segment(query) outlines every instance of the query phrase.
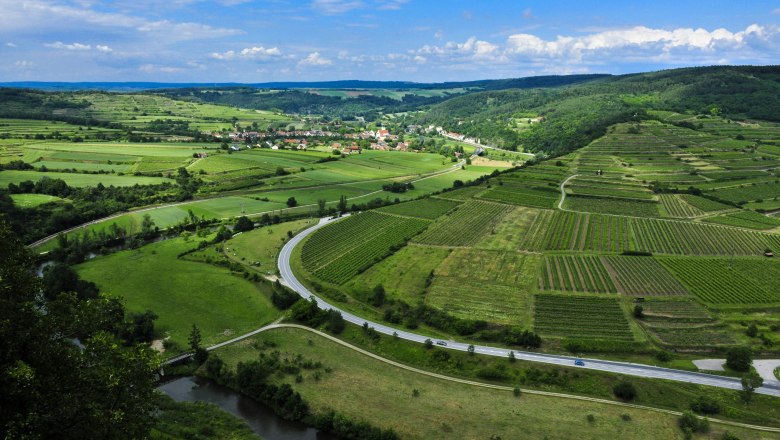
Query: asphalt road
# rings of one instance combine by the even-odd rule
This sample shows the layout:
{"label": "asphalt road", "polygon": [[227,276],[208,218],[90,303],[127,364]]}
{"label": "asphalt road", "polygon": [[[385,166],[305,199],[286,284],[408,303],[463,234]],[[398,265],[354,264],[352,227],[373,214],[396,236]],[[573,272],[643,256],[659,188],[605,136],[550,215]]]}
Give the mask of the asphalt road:
{"label": "asphalt road", "polygon": [[[467,351],[470,344],[449,340],[443,341],[439,339],[370,321],[333,306],[311,292],[295,277],[290,265],[290,260],[293,249],[307,236],[322,227],[339,219],[324,218],[316,225],[299,233],[295,236],[283,247],[278,260],[278,266],[282,279],[282,283],[295,291],[305,299],[314,297],[321,309],[327,310],[332,309],[340,311],[346,321],[361,326],[366,323],[380,333],[387,335],[396,334],[399,338],[423,344],[429,338],[436,343],[443,342],[446,346],[437,345],[438,348],[445,348],[453,350]],[[581,358],[585,364],[576,368],[595,370],[627,375],[670,380],[737,390],[741,390],[741,381],[735,378],[657,367],[648,365],[586,358]],[[508,358],[510,352],[514,352],[515,359],[570,367],[575,368],[574,361],[576,357],[544,354],[514,350],[497,347],[475,345],[474,350],[477,354]],[[780,397],[780,385],[766,384],[755,392]]]}

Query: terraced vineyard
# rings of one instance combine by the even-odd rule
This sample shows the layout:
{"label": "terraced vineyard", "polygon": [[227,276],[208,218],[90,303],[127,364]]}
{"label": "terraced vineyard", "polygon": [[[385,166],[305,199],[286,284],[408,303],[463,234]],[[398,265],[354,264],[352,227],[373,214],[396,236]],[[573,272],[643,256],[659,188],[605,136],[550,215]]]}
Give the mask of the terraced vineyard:
{"label": "terraced vineyard", "polygon": [[545,335],[591,339],[607,339],[625,341],[630,341],[634,339],[627,319],[617,299],[609,298],[539,294],[535,296],[534,328],[536,332]]}
{"label": "terraced vineyard", "polygon": [[669,301],[665,300],[649,299],[643,303],[644,318],[640,322],[648,331],[663,344],[678,347],[706,349],[719,345],[731,345],[736,342],[728,333],[726,327],[710,315],[704,307],[691,300],[679,300]]}
{"label": "terraced vineyard", "polygon": [[391,205],[380,209],[377,211],[398,215],[432,220],[445,214],[454,208],[460,205],[460,203],[434,197],[423,199],[406,203]]}
{"label": "terraced vineyard", "polygon": [[739,212],[705,219],[704,221],[714,223],[738,227],[761,230],[768,230],[780,227],[780,219],[774,217],[768,216],[752,211],[739,211]]}
{"label": "terraced vineyard", "polygon": [[415,241],[422,244],[452,246],[466,246],[478,241],[481,236],[488,231],[505,215],[512,210],[510,206],[494,203],[473,200],[467,202],[460,206],[453,212],[437,220],[426,232],[415,238]]}
{"label": "terraced vineyard", "polygon": [[687,255],[762,255],[767,247],[780,249],[780,236],[695,223],[676,221],[663,221],[647,219],[631,219],[631,228],[636,245],[635,250],[657,253]]}
{"label": "terraced vineyard", "polygon": [[617,291],[606,269],[599,258],[594,256],[547,256],[544,260],[540,281],[540,287],[545,290],[573,291],[584,292],[613,293]]}
{"label": "terraced vineyard", "polygon": [[428,221],[416,219],[409,219],[372,212],[354,215],[347,219],[328,226],[318,231],[307,240],[302,249],[302,259],[304,267],[318,278],[337,284],[341,284],[386,256],[394,249],[402,245],[412,237],[429,225]]}
{"label": "terraced vineyard", "polygon": [[577,195],[567,196],[564,204],[564,208],[571,211],[580,212],[598,213],[616,215],[624,215],[629,212],[631,216],[647,217],[660,217],[659,205],[656,201],[631,199],[614,197],[604,197]]}
{"label": "terraced vineyard", "polygon": [[693,194],[679,194],[678,196],[686,203],[692,206],[697,209],[707,212],[722,211],[725,209],[733,209],[734,207],[702,197],[691,195]]}
{"label": "terraced vineyard", "polygon": [[524,249],[536,251],[545,250],[569,250],[609,252],[620,252],[631,248],[630,229],[628,219],[619,217],[556,211],[546,211],[539,215],[529,231],[527,239],[523,244]]}
{"label": "terraced vineyard", "polygon": [[602,258],[610,273],[619,292],[628,295],[648,296],[663,295],[688,295],[687,290],[660,264],[652,258],[648,257],[628,256],[607,256]]}
{"label": "terraced vineyard", "polygon": [[659,261],[666,267],[694,294],[706,303],[725,305],[760,304],[776,303],[780,302],[780,293],[767,291],[758,283],[749,277],[745,276],[731,265],[728,259],[698,258],[660,258]]}
{"label": "terraced vineyard", "polygon": [[660,197],[661,204],[668,217],[679,218],[691,218],[703,215],[706,212],[689,204],[675,194],[662,194]]}

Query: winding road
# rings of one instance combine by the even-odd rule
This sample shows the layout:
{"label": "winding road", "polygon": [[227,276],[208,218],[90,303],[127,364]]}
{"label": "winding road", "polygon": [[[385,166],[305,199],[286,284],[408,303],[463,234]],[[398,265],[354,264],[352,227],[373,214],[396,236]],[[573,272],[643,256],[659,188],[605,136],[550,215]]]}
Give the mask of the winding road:
{"label": "winding road", "polygon": [[[451,340],[441,341],[431,337],[388,326],[384,324],[370,321],[336,307],[330,304],[314,294],[297,279],[291,268],[290,261],[294,248],[309,235],[322,227],[341,219],[339,218],[322,218],[318,224],[301,232],[286,243],[279,254],[278,265],[283,284],[291,288],[305,299],[314,298],[321,309],[328,310],[332,309],[340,312],[345,320],[360,327],[366,323],[380,333],[387,335],[395,335],[402,339],[422,344],[428,339],[445,344],[442,348],[463,351],[467,351],[470,344]],[[587,358],[582,358],[584,365],[576,368],[589,369],[633,376],[670,380],[737,390],[741,390],[741,380],[736,378],[671,369],[627,362],[620,362]],[[512,351],[516,359],[570,367],[574,367],[575,357],[536,353],[489,346],[474,345],[474,351],[479,354],[507,358]],[[780,397],[780,385],[767,384],[755,391],[758,393]]]}

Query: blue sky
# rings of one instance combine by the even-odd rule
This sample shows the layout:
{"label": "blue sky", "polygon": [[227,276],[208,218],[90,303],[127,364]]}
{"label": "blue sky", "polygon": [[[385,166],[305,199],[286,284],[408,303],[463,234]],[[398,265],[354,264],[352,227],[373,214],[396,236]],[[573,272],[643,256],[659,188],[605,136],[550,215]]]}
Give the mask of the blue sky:
{"label": "blue sky", "polygon": [[780,59],[780,3],[767,1],[580,1],[350,0],[259,1],[243,0],[112,0],[0,0],[0,80],[81,81],[242,82],[336,80],[341,79],[396,80],[430,82],[580,73],[626,73],[685,66],[723,64],[777,64]]}

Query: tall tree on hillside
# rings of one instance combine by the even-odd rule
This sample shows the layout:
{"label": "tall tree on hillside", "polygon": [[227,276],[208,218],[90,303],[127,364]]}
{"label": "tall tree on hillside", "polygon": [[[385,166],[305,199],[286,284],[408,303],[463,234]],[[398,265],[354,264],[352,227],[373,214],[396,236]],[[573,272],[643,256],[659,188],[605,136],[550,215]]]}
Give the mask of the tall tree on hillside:
{"label": "tall tree on hillside", "polygon": [[32,260],[27,250],[4,222],[0,221],[0,335],[0,387],[4,396],[0,401],[0,429],[6,438],[47,438],[70,439],[98,438],[113,439],[147,437],[153,419],[149,416],[155,409],[153,373],[157,366],[155,355],[143,346],[123,347],[117,336],[123,325],[124,311],[119,301],[101,298],[81,299],[73,292],[60,293],[55,299],[46,300],[38,296],[42,286],[32,270]]}

